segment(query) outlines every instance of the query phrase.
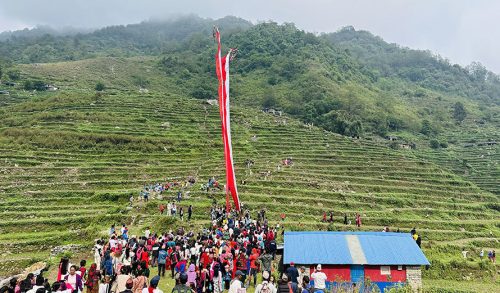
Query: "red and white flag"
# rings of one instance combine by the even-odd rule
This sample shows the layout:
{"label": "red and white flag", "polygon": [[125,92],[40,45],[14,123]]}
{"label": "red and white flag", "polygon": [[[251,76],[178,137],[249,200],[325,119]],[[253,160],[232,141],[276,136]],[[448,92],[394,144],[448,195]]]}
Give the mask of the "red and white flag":
{"label": "red and white flag", "polygon": [[216,58],[216,71],[219,82],[218,92],[219,98],[220,115],[222,124],[222,135],[223,139],[226,173],[226,196],[231,195],[237,211],[240,211],[240,203],[236,183],[233,160],[232,149],[230,119],[229,81],[229,65],[231,57],[231,49],[226,56],[221,56],[221,51],[220,34],[217,28],[214,29],[215,37],[217,41],[218,47]]}

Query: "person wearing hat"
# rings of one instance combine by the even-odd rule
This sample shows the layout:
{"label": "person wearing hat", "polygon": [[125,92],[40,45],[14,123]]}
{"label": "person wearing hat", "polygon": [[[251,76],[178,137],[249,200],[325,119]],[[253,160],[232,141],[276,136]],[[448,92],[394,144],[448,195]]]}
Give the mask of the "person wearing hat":
{"label": "person wearing hat", "polygon": [[243,288],[242,284],[242,278],[244,275],[242,271],[238,270],[235,273],[235,278],[231,281],[228,293],[236,293],[241,289]]}
{"label": "person wearing hat", "polygon": [[143,293],[163,293],[163,291],[157,288],[160,280],[160,276],[155,276],[150,280],[149,285],[149,287],[143,289],[142,292]]}
{"label": "person wearing hat", "polygon": [[261,284],[257,285],[257,286],[255,289],[255,293],[277,293],[277,288],[270,282],[269,281],[270,277],[270,273],[268,271],[264,271],[262,274],[262,278],[263,280]]}
{"label": "person wearing hat", "polygon": [[322,290],[324,291],[326,287],[326,283],[327,277],[325,273],[323,271],[322,273],[322,268],[321,264],[318,264],[315,270],[311,275],[311,277],[314,281],[314,288],[317,290]]}
{"label": "person wearing hat", "polygon": [[290,262],[290,266],[287,268],[286,273],[288,277],[289,277],[291,282],[296,283],[297,283],[298,280],[296,279],[299,277],[299,273],[296,267],[295,266],[294,262]]}

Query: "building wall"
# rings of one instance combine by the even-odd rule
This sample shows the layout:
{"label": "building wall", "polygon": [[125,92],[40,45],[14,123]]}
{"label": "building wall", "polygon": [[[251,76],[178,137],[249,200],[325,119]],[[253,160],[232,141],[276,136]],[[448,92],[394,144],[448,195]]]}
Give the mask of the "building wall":
{"label": "building wall", "polygon": [[398,270],[398,266],[390,266],[390,275],[381,275],[381,266],[365,266],[364,271],[365,269],[365,279],[369,279],[373,282],[406,282],[406,278],[407,279],[405,266],[402,266],[402,270]]}
{"label": "building wall", "polygon": [[[351,278],[350,273],[350,265],[322,265],[322,271],[326,274],[328,282],[343,281],[350,281]],[[310,273],[314,272],[315,266],[311,264],[310,269]]]}
{"label": "building wall", "polygon": [[[390,275],[381,275],[381,266],[364,266],[364,275],[365,279],[368,279],[382,291],[387,288],[391,288],[397,286],[407,283],[416,291],[422,288],[422,283],[421,270],[420,266],[402,266],[402,270],[398,270],[398,266],[390,266]],[[322,270],[327,276],[327,287],[336,286],[344,282],[351,283],[351,265],[323,265]],[[314,272],[315,266],[310,264],[310,273]],[[315,283],[313,279],[311,283]]]}
{"label": "building wall", "polygon": [[420,289],[422,288],[422,284],[421,267],[419,266],[407,266],[406,269],[406,274],[407,282],[415,291]]}

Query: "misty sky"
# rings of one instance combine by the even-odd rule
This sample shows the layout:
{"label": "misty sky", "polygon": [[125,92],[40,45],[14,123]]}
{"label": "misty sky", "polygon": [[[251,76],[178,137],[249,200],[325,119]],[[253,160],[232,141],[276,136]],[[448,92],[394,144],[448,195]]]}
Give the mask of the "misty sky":
{"label": "misty sky", "polygon": [[352,25],[357,29],[366,29],[388,41],[413,48],[428,49],[444,57],[449,58],[451,62],[466,65],[473,61],[479,61],[495,73],[500,73],[500,59],[497,55],[500,51],[500,1],[492,0],[348,0],[341,1],[333,0],[180,0],[173,1],[168,0],[0,0],[0,31],[21,29],[38,25],[49,25],[55,27],[100,27],[113,24],[123,24],[136,23],[144,20],[188,14],[196,14],[204,17],[219,18],[228,15],[233,15],[247,19],[253,22],[269,20],[280,22],[294,22],[299,28],[313,32],[333,32],[346,25]]}

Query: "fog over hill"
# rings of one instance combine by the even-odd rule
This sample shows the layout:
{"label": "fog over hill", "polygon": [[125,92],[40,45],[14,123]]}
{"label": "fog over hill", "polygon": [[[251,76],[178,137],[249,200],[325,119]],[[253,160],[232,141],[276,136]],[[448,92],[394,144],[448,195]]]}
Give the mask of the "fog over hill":
{"label": "fog over hill", "polygon": [[156,0],[130,1],[114,0],[103,1],[97,0],[18,0],[0,2],[0,31],[14,30],[41,25],[48,25],[52,27],[98,28],[111,25],[119,25],[139,22],[150,19],[163,19],[174,16],[194,13],[203,17],[220,18],[230,14],[250,20],[255,23],[264,20],[273,20],[279,22],[292,22],[302,29],[313,32],[333,32],[344,26],[352,25],[358,29],[368,30],[391,42],[418,49],[428,49],[464,66],[474,61],[479,61],[495,72],[500,73],[500,59],[495,55],[500,49],[500,31],[496,29],[500,18],[500,2],[484,0],[475,1],[459,0],[431,1],[397,1],[393,0],[371,1],[367,0],[349,1],[331,1],[327,0],[297,1],[280,0],[270,1],[258,0],[254,1],[214,0],[202,1],[188,0],[184,1]]}

